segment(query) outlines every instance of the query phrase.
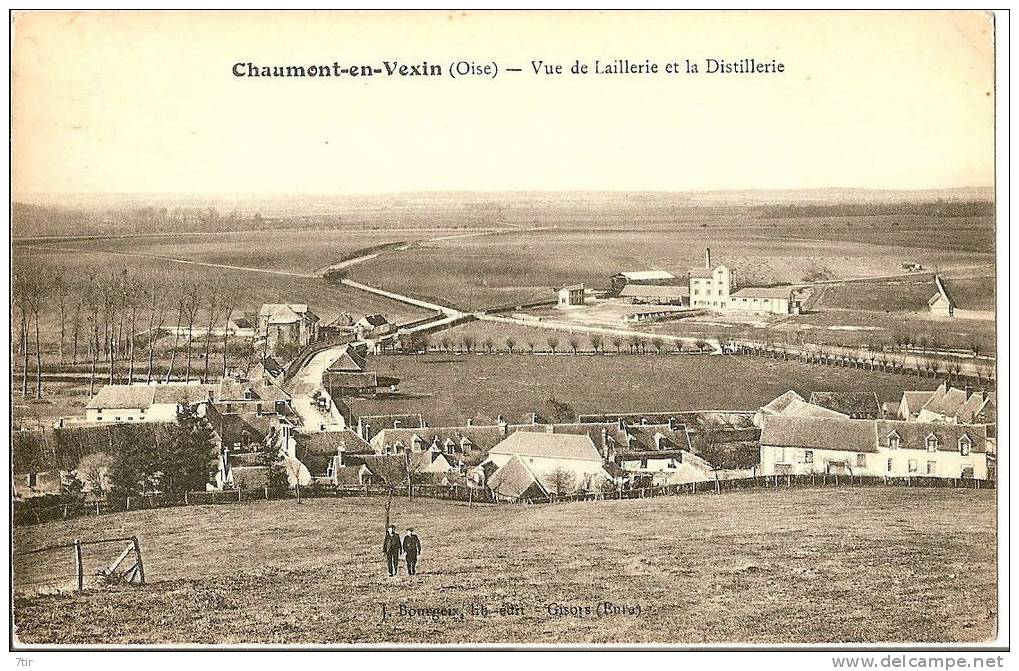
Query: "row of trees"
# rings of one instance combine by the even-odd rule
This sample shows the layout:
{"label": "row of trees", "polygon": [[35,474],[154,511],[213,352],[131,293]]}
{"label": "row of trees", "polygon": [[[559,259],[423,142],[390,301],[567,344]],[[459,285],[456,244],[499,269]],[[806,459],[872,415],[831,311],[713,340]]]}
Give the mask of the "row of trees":
{"label": "row of trees", "polygon": [[172,379],[179,355],[183,360],[185,382],[199,377],[193,368],[195,332],[203,333],[204,366],[199,379],[208,381],[214,327],[223,324],[222,363],[224,372],[228,365],[230,322],[237,313],[241,295],[237,286],[204,285],[194,277],[166,272],[129,270],[125,267],[89,272],[83,277],[69,277],[54,269],[23,264],[16,268],[13,279],[14,337],[16,359],[21,366],[21,393],[28,397],[30,358],[35,362],[35,396],[42,397],[43,346],[41,321],[56,334],[56,356],[59,364],[90,363],[89,395],[93,395],[101,362],[105,365],[107,382],[114,383],[116,362],[127,362],[127,381],[154,381],[155,344],[162,329],[174,323],[173,339],[165,381]]}
{"label": "row of trees", "polygon": [[[627,337],[616,335],[606,337],[595,332],[585,338],[572,334],[565,337],[552,333],[542,340],[549,352],[569,351],[576,354],[586,346],[586,351],[601,353],[610,351],[646,354],[651,352],[658,353],[711,350],[710,343],[701,339],[696,339],[691,343],[669,340],[656,336],[647,337],[635,334]],[[463,334],[458,339],[448,334],[441,335],[434,344],[429,336],[419,333],[407,335],[400,343],[401,351],[413,353],[426,352],[434,348],[441,352],[479,352],[492,353],[503,351],[513,354],[526,352],[533,354],[537,349],[539,339],[529,338],[522,342],[514,336],[507,336],[501,342],[504,348],[491,336],[478,338],[470,334]]]}

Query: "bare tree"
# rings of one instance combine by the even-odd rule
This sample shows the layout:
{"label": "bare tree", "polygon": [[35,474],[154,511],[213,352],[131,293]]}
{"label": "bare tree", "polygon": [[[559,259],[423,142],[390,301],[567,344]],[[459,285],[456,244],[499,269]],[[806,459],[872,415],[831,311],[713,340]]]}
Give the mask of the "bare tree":
{"label": "bare tree", "polygon": [[186,308],[187,294],[186,287],[187,283],[185,279],[180,279],[171,286],[172,292],[177,296],[177,318],[173,341],[171,349],[171,355],[165,379],[166,382],[170,382],[178,348],[180,332]]}
{"label": "bare tree", "polygon": [[580,345],[579,340],[576,336],[572,335],[568,339],[568,344],[571,349],[573,354],[576,355],[578,351]]}
{"label": "bare tree", "polygon": [[229,339],[232,317],[241,299],[241,295],[239,289],[234,285],[229,285],[222,293],[222,301],[224,316],[223,322],[224,324],[222,362],[223,364],[223,376],[226,377],[228,368],[228,355]]}
{"label": "bare tree", "polygon": [[558,348],[560,341],[557,336],[552,335],[547,338],[547,343],[552,353],[555,354],[557,348]]}
{"label": "bare tree", "polygon": [[30,271],[20,269],[13,277],[14,301],[20,316],[19,341],[19,351],[22,355],[22,397],[28,397],[28,362],[29,358],[28,347],[28,336],[30,308],[29,306],[31,289]]}
{"label": "bare tree", "polygon": [[513,354],[515,346],[516,346],[517,342],[515,338],[511,336],[508,336],[505,341],[507,348],[510,354]]}
{"label": "bare tree", "polygon": [[52,293],[58,308],[59,322],[59,336],[58,349],[59,361],[62,365],[65,359],[64,352],[64,348],[66,328],[66,320],[67,304],[69,297],[68,287],[62,275],[56,272],[52,278],[51,285]]}
{"label": "bare tree", "polygon": [[602,349],[603,343],[603,339],[602,334],[594,333],[590,335],[590,341],[593,351],[597,353]]}
{"label": "bare tree", "polygon": [[72,365],[77,364],[78,354],[78,347],[81,325],[81,314],[84,297],[79,293],[75,300],[75,304],[72,323]]}
{"label": "bare tree", "polygon": [[485,337],[482,344],[490,355],[493,352],[495,344],[491,337]]}
{"label": "bare tree", "polygon": [[[215,288],[210,286],[208,293],[209,294],[207,303],[209,319],[205,335],[205,357],[202,378],[203,383],[208,382],[209,365],[211,354],[211,347],[213,336],[213,327],[220,308],[220,302],[219,297]],[[225,378],[226,372],[224,367],[223,374]]]}
{"label": "bare tree", "polygon": [[124,290],[125,302],[129,310],[127,345],[128,359],[128,384],[134,383],[135,346],[137,331],[137,320],[138,312],[141,306],[144,292],[141,281],[135,277],[131,278],[125,277],[125,285]]}
{"label": "bare tree", "polygon": [[186,367],[185,368],[185,383],[190,382],[190,378],[192,358],[192,347],[195,323],[198,311],[200,307],[200,288],[196,281],[189,281],[187,285],[185,314],[187,319],[187,334],[185,356]]}
{"label": "bare tree", "polygon": [[147,351],[146,384],[152,383],[154,357],[154,347],[162,328],[165,319],[166,311],[163,303],[164,295],[161,275],[149,278],[145,291],[148,307]]}
{"label": "bare tree", "polygon": [[574,473],[560,466],[547,475],[546,482],[548,487],[556,496],[572,493],[576,486],[576,479]]}
{"label": "bare tree", "polygon": [[620,352],[621,346],[623,341],[620,336],[617,335],[612,337],[611,342],[617,354]]}
{"label": "bare tree", "polygon": [[663,342],[662,338],[656,336],[651,339],[651,346],[655,348],[656,353],[660,354],[663,346]]}

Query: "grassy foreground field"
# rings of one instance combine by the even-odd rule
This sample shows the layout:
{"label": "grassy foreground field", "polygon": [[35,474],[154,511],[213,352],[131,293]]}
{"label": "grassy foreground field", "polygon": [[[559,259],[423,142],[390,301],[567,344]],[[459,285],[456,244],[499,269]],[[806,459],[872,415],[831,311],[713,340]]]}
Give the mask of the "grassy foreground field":
{"label": "grassy foreground field", "polygon": [[509,421],[524,419],[530,412],[545,412],[545,402],[551,395],[572,405],[580,413],[619,412],[629,413],[716,409],[755,410],[791,388],[808,398],[810,391],[875,391],[881,401],[899,399],[903,390],[936,388],[937,380],[857,369],[820,366],[762,358],[697,355],[533,355],[527,354],[477,355],[430,354],[426,355],[388,355],[370,358],[369,366],[378,373],[401,378],[400,396],[375,399],[348,399],[349,406],[358,415],[420,413],[434,426],[462,424],[468,418],[492,422],[500,413]]}
{"label": "grassy foreground field", "polygon": [[[398,527],[414,526],[423,539],[424,553],[417,576],[387,577],[380,553],[383,508],[381,499],[311,500],[300,506],[291,501],[147,511],[16,529],[15,547],[22,550],[68,539],[138,533],[145,551],[147,586],[14,599],[17,638],[24,643],[417,643],[478,642],[503,643],[723,643],[981,641],[993,637],[996,625],[994,491],[885,488],[768,490],[535,507],[468,507],[434,500],[397,500],[393,507]],[[447,609],[435,615],[399,615],[401,607]],[[597,605],[606,602],[629,609],[623,614],[599,615]],[[488,616],[470,612],[472,605],[488,607]]]}

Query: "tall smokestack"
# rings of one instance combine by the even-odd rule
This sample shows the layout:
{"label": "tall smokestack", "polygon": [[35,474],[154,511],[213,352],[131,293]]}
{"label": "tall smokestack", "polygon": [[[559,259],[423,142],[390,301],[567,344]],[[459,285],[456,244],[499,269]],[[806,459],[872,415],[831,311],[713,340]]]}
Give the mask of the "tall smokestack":
{"label": "tall smokestack", "polygon": [[710,248],[706,248],[705,257],[705,268],[710,270],[711,266],[711,253]]}

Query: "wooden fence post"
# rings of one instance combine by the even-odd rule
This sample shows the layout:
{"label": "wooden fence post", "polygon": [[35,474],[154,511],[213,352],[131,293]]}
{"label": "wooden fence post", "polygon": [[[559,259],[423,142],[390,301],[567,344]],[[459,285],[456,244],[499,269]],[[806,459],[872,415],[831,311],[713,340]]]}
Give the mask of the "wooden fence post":
{"label": "wooden fence post", "polygon": [[140,546],[137,535],[132,536],[132,541],[136,557],[138,575],[140,584],[144,584],[145,582],[144,570]]}
{"label": "wooden fence post", "polygon": [[184,496],[184,505],[188,505],[188,493],[189,492],[185,491]]}
{"label": "wooden fence post", "polygon": [[76,571],[77,589],[79,592],[83,591],[84,584],[83,577],[83,564],[81,544],[80,539],[74,539],[75,563]]}

